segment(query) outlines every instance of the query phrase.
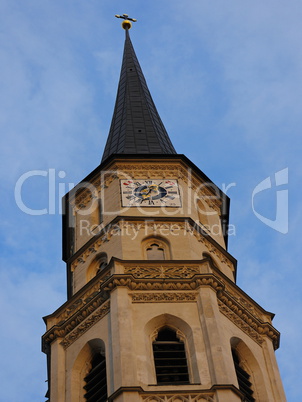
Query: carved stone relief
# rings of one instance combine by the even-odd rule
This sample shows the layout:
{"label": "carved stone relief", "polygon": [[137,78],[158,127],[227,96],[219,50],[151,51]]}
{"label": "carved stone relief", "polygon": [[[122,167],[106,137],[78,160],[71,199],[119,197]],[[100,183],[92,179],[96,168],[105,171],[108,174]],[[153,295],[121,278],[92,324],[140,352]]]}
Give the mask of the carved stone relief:
{"label": "carved stone relief", "polygon": [[195,274],[200,273],[200,267],[198,266],[173,265],[173,266],[158,266],[152,265],[148,266],[144,265],[137,266],[125,266],[124,270],[125,274],[131,274],[137,278],[192,278]]}
{"label": "carved stone relief", "polygon": [[189,188],[196,192],[196,198],[203,198],[210,208],[220,214],[221,200],[211,186],[207,188],[207,183],[202,182],[190,173],[189,174],[187,169],[179,164],[159,164],[145,163],[143,166],[141,163],[137,164],[121,164],[117,163],[111,167],[109,171],[100,172],[99,175],[92,179],[90,187],[85,188],[74,198],[70,200],[71,204],[80,208],[86,207],[94,197],[99,197],[103,189],[108,188],[113,181],[117,179],[133,178],[148,179],[151,177],[154,179],[163,179],[171,175],[187,184]]}
{"label": "carved stone relief", "polygon": [[[120,286],[128,288],[133,303],[195,302],[197,300],[198,290],[205,286],[212,288],[217,294],[218,305],[221,312],[225,316],[260,345],[264,342],[262,337],[266,336],[270,338],[275,348],[277,348],[280,334],[269,322],[268,316],[261,319],[260,315],[255,314],[255,307],[236,290],[236,286],[229,283],[227,291],[224,281],[213,273],[202,274],[198,273],[186,278],[162,277],[162,270],[160,277],[150,277],[151,272],[142,271],[147,278],[137,278],[129,274],[115,274],[108,276],[106,281],[97,282],[78,299],[68,306],[55,320],[54,325],[43,337],[44,345],[51,343],[55,338],[63,338],[63,344],[66,348],[79,336],[110,311],[108,298],[111,291]],[[128,265],[129,271],[134,267]],[[180,271],[186,267],[182,264]],[[100,284],[101,290],[96,290]],[[134,266],[135,270],[140,267]],[[167,267],[171,268],[171,264]]]}
{"label": "carved stone relief", "polygon": [[150,395],[141,395],[142,401],[147,402],[215,402],[214,396],[213,394],[205,393],[200,393],[184,394],[181,393],[177,394],[172,394]]}
{"label": "carved stone relief", "polygon": [[251,327],[251,326],[247,324],[239,317],[229,308],[219,300],[218,302],[220,311],[236,325],[253,339],[260,345],[262,344],[264,340],[263,340],[262,336],[257,333],[256,330]]}
{"label": "carved stone relief", "polygon": [[102,305],[95,313],[91,315],[80,325],[73,331],[65,337],[61,343],[65,349],[69,346],[80,336],[107,314],[109,313],[110,309],[110,302],[108,301]]}
{"label": "carved stone relief", "polygon": [[187,293],[189,292],[181,293],[177,293],[173,292],[169,293],[148,293],[142,292],[144,293],[131,293],[132,301],[134,303],[144,303],[144,302],[148,303],[153,302],[189,302],[196,301],[197,294],[195,293]]}

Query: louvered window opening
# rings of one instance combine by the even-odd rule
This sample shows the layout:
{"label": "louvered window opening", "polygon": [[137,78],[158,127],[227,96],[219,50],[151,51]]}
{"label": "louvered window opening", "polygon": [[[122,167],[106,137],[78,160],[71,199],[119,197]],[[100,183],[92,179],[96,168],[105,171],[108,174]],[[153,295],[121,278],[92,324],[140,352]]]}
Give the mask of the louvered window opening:
{"label": "louvered window opening", "polygon": [[156,373],[157,383],[162,384],[188,384],[189,380],[188,369],[184,343],[178,340],[174,331],[166,329],[159,333],[157,340],[153,342],[153,349]]}
{"label": "louvered window opening", "polygon": [[88,375],[84,379],[86,383],[84,387],[86,392],[84,396],[87,402],[103,402],[107,401],[107,385],[106,368],[106,364],[105,357],[99,353],[93,358],[92,363],[92,367]]}
{"label": "louvered window opening", "polygon": [[235,369],[237,377],[239,387],[240,391],[244,394],[244,397],[243,402],[255,402],[255,400],[252,395],[253,395],[252,384],[249,380],[250,376],[245,370],[240,367],[239,363],[239,359],[236,352],[232,351]]}

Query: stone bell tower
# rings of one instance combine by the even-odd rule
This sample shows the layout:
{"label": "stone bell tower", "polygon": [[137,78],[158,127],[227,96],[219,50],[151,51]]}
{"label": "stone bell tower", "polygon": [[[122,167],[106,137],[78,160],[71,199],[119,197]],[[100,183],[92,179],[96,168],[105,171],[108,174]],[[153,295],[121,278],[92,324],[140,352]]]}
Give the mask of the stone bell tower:
{"label": "stone bell tower", "polygon": [[43,350],[47,355],[49,389],[46,396],[50,402],[106,401],[127,402],[189,402],[204,401],[235,402],[246,401],[269,402],[286,401],[274,352],[279,346],[279,333],[272,325],[273,314],[266,311],[236,285],[236,260],[227,251],[229,208],[229,199],[202,171],[183,155],[176,153],[152,99],[129,36],[132,20],[122,15],[126,38],[118,91],[111,125],[101,164],[64,197],[63,240],[63,258],[67,265],[67,301],[53,313],[44,318],[47,328],[42,340]]}

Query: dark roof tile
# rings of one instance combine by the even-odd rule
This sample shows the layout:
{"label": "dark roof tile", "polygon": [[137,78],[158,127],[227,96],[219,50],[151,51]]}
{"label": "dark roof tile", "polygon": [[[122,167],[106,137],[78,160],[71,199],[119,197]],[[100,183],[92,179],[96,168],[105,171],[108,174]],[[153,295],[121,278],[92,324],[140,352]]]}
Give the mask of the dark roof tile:
{"label": "dark roof tile", "polygon": [[177,154],[166,131],[158,113],[149,91],[143,74],[130,39],[129,33],[126,29],[126,37],[121,71],[115,107],[111,125],[102,160],[103,161],[113,154],[117,153],[134,154],[146,153],[171,154]]}

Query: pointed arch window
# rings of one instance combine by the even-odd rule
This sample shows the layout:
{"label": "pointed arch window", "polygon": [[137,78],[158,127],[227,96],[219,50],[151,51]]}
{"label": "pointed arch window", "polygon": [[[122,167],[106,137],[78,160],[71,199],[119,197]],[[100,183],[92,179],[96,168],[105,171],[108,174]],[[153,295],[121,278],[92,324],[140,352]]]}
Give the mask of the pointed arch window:
{"label": "pointed arch window", "polygon": [[179,339],[178,338],[175,331],[167,327],[165,327],[159,331],[156,339],[153,343],[153,351],[157,382],[159,384],[189,384],[189,379],[188,368],[186,355],[184,342]]}
{"label": "pointed arch window", "polygon": [[106,253],[101,253],[97,260],[98,267],[96,273],[97,274],[103,270],[108,264],[108,258]]}
{"label": "pointed arch window", "polygon": [[240,360],[237,351],[234,349],[232,349],[232,354],[236,373],[239,387],[240,391],[244,394],[244,402],[255,402],[255,400],[253,396],[252,384],[250,381],[250,375],[242,368],[240,364]]}
{"label": "pointed arch window", "polygon": [[100,272],[104,269],[105,269],[108,264],[108,257],[106,253],[102,252],[103,253],[99,253],[96,257],[91,263],[87,269],[86,276],[86,278],[87,282],[91,280],[93,278]]}
{"label": "pointed arch window", "polygon": [[88,374],[84,379],[86,383],[84,387],[85,393],[84,397],[87,402],[103,402],[107,401],[107,384],[106,365],[106,361],[105,357],[102,353],[98,352],[93,358],[91,362],[91,368]]}
{"label": "pointed arch window", "polygon": [[151,244],[147,247],[146,252],[148,261],[149,260],[165,260],[165,255],[164,248],[158,243],[160,242],[155,242]]}
{"label": "pointed arch window", "polygon": [[142,243],[143,253],[144,258],[148,260],[167,260],[171,259],[171,253],[170,249],[169,244],[166,240],[166,239],[154,237],[155,238],[149,238],[145,239]]}

